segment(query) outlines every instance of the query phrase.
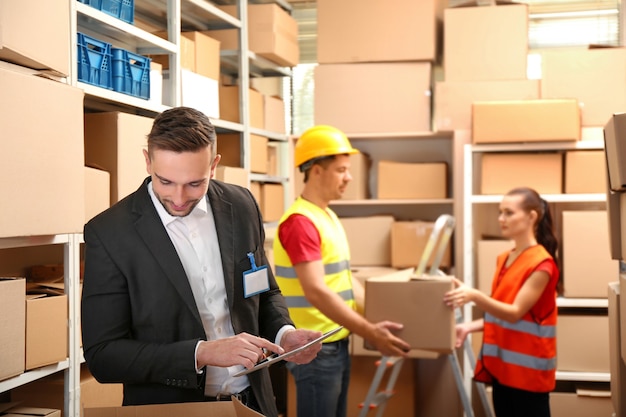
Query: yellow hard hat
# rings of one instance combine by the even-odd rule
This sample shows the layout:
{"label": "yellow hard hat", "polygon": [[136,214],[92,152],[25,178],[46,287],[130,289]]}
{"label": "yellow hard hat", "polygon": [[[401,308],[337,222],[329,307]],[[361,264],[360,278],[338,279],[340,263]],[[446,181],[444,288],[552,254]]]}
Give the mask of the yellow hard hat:
{"label": "yellow hard hat", "polygon": [[310,128],[304,132],[298,139],[295,146],[295,166],[299,167],[308,161],[322,157],[343,154],[354,154],[360,152],[352,147],[346,135],[338,129],[327,125],[319,125]]}

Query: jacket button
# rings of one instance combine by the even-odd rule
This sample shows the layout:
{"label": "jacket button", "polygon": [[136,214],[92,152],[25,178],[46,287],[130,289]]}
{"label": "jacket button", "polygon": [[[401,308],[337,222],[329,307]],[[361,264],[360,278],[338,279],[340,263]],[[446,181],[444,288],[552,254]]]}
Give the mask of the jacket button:
{"label": "jacket button", "polygon": [[170,379],[168,379],[170,378],[166,379],[166,385],[170,385],[171,383]]}

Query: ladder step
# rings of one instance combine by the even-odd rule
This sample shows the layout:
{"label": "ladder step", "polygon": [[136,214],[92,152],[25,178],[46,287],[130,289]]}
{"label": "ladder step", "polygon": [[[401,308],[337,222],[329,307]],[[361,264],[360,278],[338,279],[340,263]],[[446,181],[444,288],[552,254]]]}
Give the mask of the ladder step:
{"label": "ladder step", "polygon": [[[369,405],[369,410],[374,409],[383,404],[387,402],[395,393],[394,391],[381,391],[377,393],[376,393]],[[360,403],[358,408],[363,408],[364,404],[365,403]]]}

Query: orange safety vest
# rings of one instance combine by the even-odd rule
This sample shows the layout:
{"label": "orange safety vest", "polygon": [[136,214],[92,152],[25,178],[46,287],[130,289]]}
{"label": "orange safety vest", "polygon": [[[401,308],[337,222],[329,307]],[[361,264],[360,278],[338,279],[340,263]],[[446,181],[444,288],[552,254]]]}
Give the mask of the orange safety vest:
{"label": "orange safety vest", "polygon": [[[556,360],[556,328],[558,311],[556,305],[556,286],[558,279],[558,270],[554,264],[554,273],[539,300],[519,321],[512,323],[497,318],[485,312],[483,343],[476,366],[474,377],[477,381],[491,383],[494,377],[502,385],[534,392],[549,392],[555,388]],[[554,263],[553,259],[543,246],[536,245],[525,250],[509,267],[499,280],[501,272],[510,252],[505,252],[499,256],[492,286],[492,297],[499,301],[512,304],[520,289],[539,264],[548,259]],[[537,311],[550,311],[543,317],[538,317]]]}

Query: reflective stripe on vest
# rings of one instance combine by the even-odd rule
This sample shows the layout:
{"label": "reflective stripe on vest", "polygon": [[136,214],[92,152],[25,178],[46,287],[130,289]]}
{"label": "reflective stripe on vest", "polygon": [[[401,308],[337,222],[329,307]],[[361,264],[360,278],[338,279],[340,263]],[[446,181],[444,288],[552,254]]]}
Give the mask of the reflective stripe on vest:
{"label": "reflective stripe on vest", "polygon": [[499,358],[506,363],[540,371],[550,371],[556,368],[556,358],[541,358],[501,348],[496,345],[490,344],[484,344],[481,353],[481,357],[484,361],[484,357],[495,357]]}
{"label": "reflective stripe on vest", "polygon": [[[305,296],[288,296],[290,297],[285,297],[288,308],[304,308],[313,307],[306,298]],[[352,289],[342,291],[337,294],[345,301],[349,301],[354,298]]]}
{"label": "reflective stripe on vest", "polygon": [[520,320],[514,324],[497,318],[486,312],[484,317],[485,323],[492,323],[508,330],[512,330],[543,338],[556,338],[556,326],[552,325],[542,325],[524,320]]}
{"label": "reflective stripe on vest", "polygon": [[[330,275],[340,273],[347,270],[350,270],[350,264],[348,260],[344,260],[335,263],[325,264],[324,267],[324,271],[325,275]],[[279,265],[275,266],[276,275],[283,277],[281,278],[297,279],[297,275],[293,267],[277,266]]]}

